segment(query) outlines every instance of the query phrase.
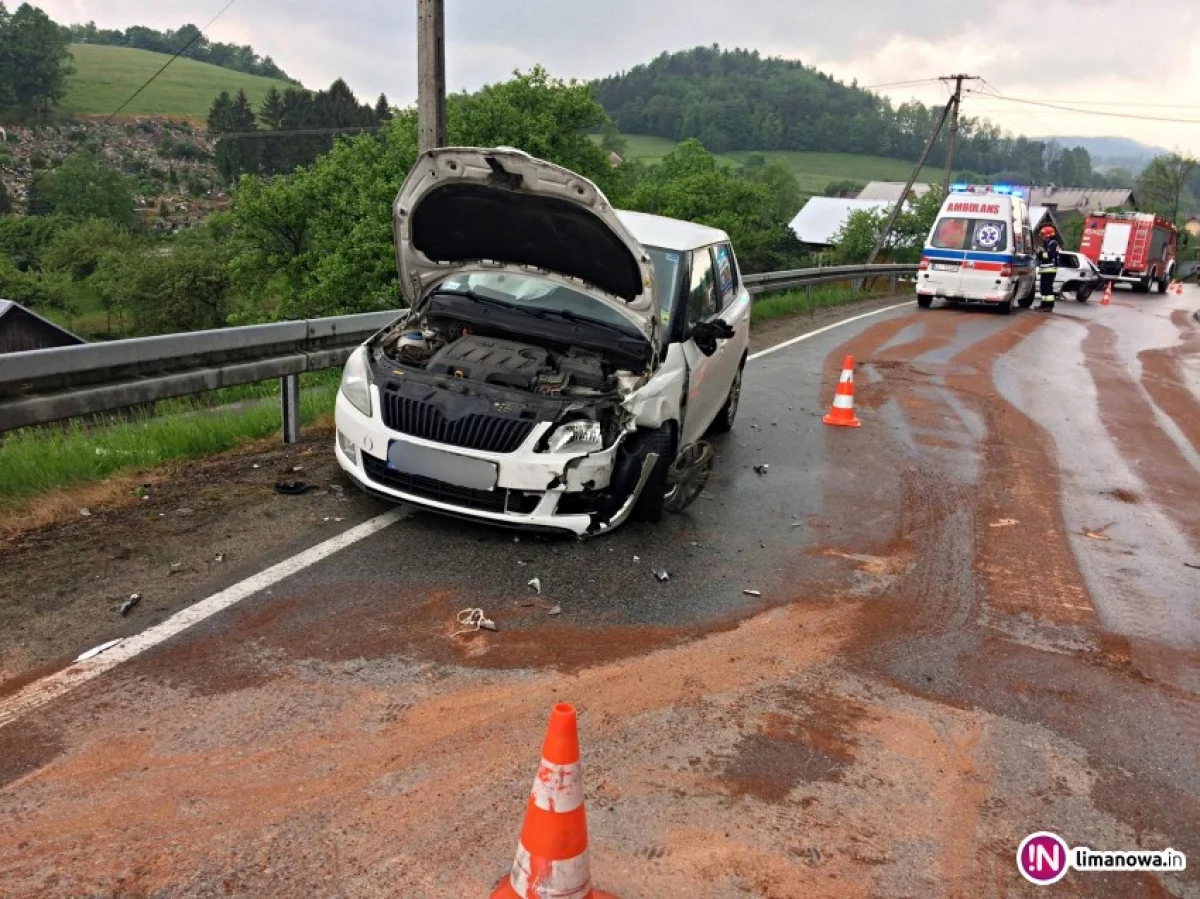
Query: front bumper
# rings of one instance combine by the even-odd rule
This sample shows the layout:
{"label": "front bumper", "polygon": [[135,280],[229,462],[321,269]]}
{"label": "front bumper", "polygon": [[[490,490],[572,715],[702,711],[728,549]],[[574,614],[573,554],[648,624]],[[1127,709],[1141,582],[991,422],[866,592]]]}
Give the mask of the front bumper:
{"label": "front bumper", "polygon": [[[492,453],[441,444],[405,435],[387,428],[378,418],[363,415],[338,392],[335,408],[335,455],[340,466],[365,490],[381,497],[442,513],[512,527],[565,532],[582,535],[612,528],[624,520],[625,505],[611,520],[599,526],[596,515],[584,509],[583,496],[594,496],[609,486],[619,445],[592,454],[534,453],[533,448],[552,425],[539,423],[517,451],[510,453]],[[440,479],[397,470],[388,465],[388,450],[393,441],[402,441],[444,455],[446,474]],[[473,481],[466,469],[478,470],[480,462],[495,466],[496,478],[494,487],[465,486]],[[461,459],[465,476],[456,479],[453,468]],[[372,388],[376,413],[379,407],[377,390]]]}

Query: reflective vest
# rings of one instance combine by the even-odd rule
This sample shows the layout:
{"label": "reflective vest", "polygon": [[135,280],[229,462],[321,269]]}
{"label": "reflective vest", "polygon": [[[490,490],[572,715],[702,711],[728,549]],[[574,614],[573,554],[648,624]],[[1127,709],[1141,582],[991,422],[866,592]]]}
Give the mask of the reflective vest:
{"label": "reflective vest", "polygon": [[1051,238],[1043,246],[1038,252],[1038,274],[1057,273],[1059,250],[1059,246],[1057,241]]}

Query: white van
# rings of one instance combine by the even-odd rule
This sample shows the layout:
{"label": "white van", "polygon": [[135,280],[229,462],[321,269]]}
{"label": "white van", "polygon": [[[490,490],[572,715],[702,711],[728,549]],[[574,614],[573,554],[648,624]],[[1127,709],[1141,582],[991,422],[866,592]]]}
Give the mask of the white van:
{"label": "white van", "polygon": [[935,298],[958,302],[995,304],[1004,314],[1011,312],[1014,302],[1026,309],[1033,304],[1037,289],[1034,242],[1026,204],[1018,189],[1000,185],[981,186],[956,184],[944,202],[923,250],[917,286],[918,305],[928,309]]}

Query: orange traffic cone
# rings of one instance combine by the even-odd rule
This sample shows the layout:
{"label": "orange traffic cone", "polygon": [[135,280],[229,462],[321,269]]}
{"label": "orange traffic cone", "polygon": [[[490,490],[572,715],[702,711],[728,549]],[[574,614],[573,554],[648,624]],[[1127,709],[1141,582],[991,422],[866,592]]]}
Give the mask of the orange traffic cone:
{"label": "orange traffic cone", "polygon": [[528,802],[514,862],[510,874],[493,891],[490,899],[616,899],[612,895],[592,888],[576,714],[575,708],[568,704],[557,704],[553,708],[543,748],[541,763]]}
{"label": "orange traffic cone", "polygon": [[1100,305],[1105,306],[1110,305],[1112,300],[1113,287],[1112,286],[1113,281],[1108,281]]}
{"label": "orange traffic cone", "polygon": [[1183,295],[1184,291],[1182,281],[1174,280],[1170,286],[1170,292],[1175,295]]}
{"label": "orange traffic cone", "polygon": [[853,410],[853,374],[854,360],[852,356],[847,356],[844,361],[842,374],[838,383],[834,400],[829,414],[823,417],[823,422],[829,425],[852,427],[861,427],[861,422],[857,419]]}

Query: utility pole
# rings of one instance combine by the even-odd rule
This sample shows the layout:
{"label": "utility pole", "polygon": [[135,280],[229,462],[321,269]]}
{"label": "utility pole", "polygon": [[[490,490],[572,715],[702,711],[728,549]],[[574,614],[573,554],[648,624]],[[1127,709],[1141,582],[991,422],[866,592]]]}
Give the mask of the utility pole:
{"label": "utility pole", "polygon": [[444,9],[443,0],[417,0],[418,82],[418,152],[446,146],[446,98]]}
{"label": "utility pole", "polygon": [[958,74],[943,77],[939,80],[946,82],[954,81],[955,86],[951,101],[952,106],[951,123],[948,140],[945,172],[943,186],[943,196],[948,194],[952,178],[954,154],[958,135],[963,82],[982,80],[975,76]]}
{"label": "utility pole", "polygon": [[927,140],[919,160],[892,211],[889,219],[867,261],[868,266],[874,264],[878,254],[886,242],[900,215],[907,198],[939,135],[954,104],[953,97],[944,108],[934,129]]}

